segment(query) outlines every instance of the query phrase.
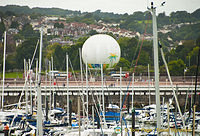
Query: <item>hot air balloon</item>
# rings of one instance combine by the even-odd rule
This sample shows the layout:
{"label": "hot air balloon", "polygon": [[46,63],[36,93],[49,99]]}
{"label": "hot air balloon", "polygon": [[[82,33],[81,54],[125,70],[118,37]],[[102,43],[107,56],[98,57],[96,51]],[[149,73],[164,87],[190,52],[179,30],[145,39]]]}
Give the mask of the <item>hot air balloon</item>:
{"label": "hot air balloon", "polygon": [[82,55],[83,61],[86,65],[87,62],[88,67],[92,69],[100,69],[102,64],[104,69],[110,69],[112,68],[119,62],[121,53],[119,44],[117,42],[114,38],[108,35],[104,34],[96,34],[87,39],[83,45],[82,50]]}

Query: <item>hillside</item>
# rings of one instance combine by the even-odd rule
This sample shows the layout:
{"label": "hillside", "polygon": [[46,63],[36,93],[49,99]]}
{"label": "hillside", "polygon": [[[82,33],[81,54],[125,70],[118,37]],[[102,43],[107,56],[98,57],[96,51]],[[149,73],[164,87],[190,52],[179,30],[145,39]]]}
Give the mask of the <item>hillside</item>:
{"label": "hillside", "polygon": [[[85,40],[90,36],[99,33],[104,33],[112,36],[119,42],[121,49],[121,58],[119,63],[114,69],[119,71],[119,67],[123,67],[125,71],[132,71],[137,65],[136,74],[145,73],[147,70],[147,64],[153,65],[152,44],[152,27],[151,14],[148,12],[135,12],[131,15],[125,14],[118,14],[102,12],[98,10],[94,12],[84,12],[67,10],[56,8],[31,8],[24,6],[8,5],[10,6],[0,6],[0,37],[2,37],[4,31],[8,30],[7,55],[7,64],[6,69],[12,71],[23,69],[23,59],[30,59],[32,55],[39,36],[39,31],[42,25],[45,29],[44,36],[44,57],[49,61],[53,55],[55,62],[55,68],[59,70],[65,70],[64,59],[67,51],[72,58],[72,62],[74,66],[74,69],[79,69],[78,48],[81,48]],[[187,75],[194,74],[194,70],[196,66],[198,49],[196,40],[200,35],[200,8],[192,13],[188,13],[185,11],[172,12],[168,17],[164,12],[157,15],[158,25],[158,36],[163,46],[169,67],[172,71],[174,66],[178,67],[172,73],[172,75],[183,75],[186,68],[187,70]],[[0,42],[0,67],[2,71],[3,43]],[[161,73],[165,73],[161,57],[159,62],[161,67],[160,69]]]}
{"label": "hillside", "polygon": [[81,11],[76,11],[66,10],[58,8],[36,8],[38,7],[34,8],[30,8],[27,6],[22,6],[12,5],[9,5],[5,6],[0,6],[0,11],[4,13],[9,12],[7,11],[12,12],[16,14],[31,14],[35,13],[43,15],[51,15],[66,16],[74,16],[82,14],[79,12]]}

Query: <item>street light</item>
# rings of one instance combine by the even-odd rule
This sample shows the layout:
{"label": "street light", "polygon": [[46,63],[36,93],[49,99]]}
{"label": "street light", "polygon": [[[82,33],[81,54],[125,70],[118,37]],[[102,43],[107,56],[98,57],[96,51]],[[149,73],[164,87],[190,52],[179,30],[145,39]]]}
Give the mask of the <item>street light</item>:
{"label": "street light", "polygon": [[184,83],[185,81],[185,74],[187,71],[188,70],[187,67],[184,69]]}

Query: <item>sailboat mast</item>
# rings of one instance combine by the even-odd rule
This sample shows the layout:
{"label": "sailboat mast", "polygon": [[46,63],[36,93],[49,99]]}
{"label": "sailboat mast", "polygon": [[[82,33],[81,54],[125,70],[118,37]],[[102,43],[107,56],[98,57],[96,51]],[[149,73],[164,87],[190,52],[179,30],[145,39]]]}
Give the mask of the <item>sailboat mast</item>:
{"label": "sailboat mast", "polygon": [[52,76],[53,89],[52,92],[52,99],[53,109],[56,108],[55,105],[54,101],[55,102],[54,100],[55,96],[54,98],[55,93],[54,95],[55,89],[55,83],[54,85],[55,81],[55,77],[53,76],[55,76],[53,70],[54,72],[53,63],[53,57],[51,55],[51,64],[52,62],[51,66],[52,70],[51,68],[52,73],[51,77]]}
{"label": "sailboat mast", "polygon": [[[153,5],[153,2],[151,2],[152,19],[153,25],[153,42],[154,58],[154,70],[155,84],[156,100],[156,105],[157,121],[157,130],[159,131],[161,127],[161,121],[160,106],[160,97],[159,82],[159,71],[158,56],[158,42],[157,29],[156,14],[156,9]],[[160,135],[158,131],[158,136]]]}
{"label": "sailboat mast", "polygon": [[40,49],[39,64],[38,83],[37,98],[37,136],[43,136],[43,132],[42,121],[42,106],[41,91],[41,76],[42,60],[42,41],[43,31],[41,27],[40,40]]}
{"label": "sailboat mast", "polygon": [[84,94],[85,96],[84,92],[85,92],[83,88],[83,72],[82,59],[81,48],[79,48],[80,64],[81,76],[81,84],[82,92],[82,96],[83,100],[82,98],[83,102],[83,110],[82,108],[83,114],[83,119],[84,117],[83,122],[83,128],[85,128],[85,98]]}
{"label": "sailboat mast", "polygon": [[[120,118],[121,128],[122,130],[122,107],[123,109],[122,100],[122,87],[121,89],[122,83],[122,75],[121,77],[122,73],[122,67],[120,67],[120,107],[119,105],[120,109]],[[121,131],[121,136],[122,136],[122,132]]]}
{"label": "sailboat mast", "polygon": [[104,128],[106,128],[106,124],[105,115],[105,106],[104,93],[104,81],[103,77],[104,79],[103,74],[103,64],[101,64],[101,74],[102,88],[102,101],[103,111],[102,111],[104,126],[103,124]]}
{"label": "sailboat mast", "polygon": [[[122,68],[120,66],[120,106],[119,106],[121,109],[122,105],[122,87],[121,89],[122,81],[122,75],[121,77],[122,73]],[[120,115],[121,115],[121,114],[120,113]]]}
{"label": "sailboat mast", "polygon": [[50,93],[49,98],[50,96],[49,101],[50,105],[49,109],[51,110],[52,104],[51,105],[52,101],[51,103],[52,99],[52,93],[51,88],[52,90],[51,85],[52,85],[51,82],[52,78],[51,65],[51,61],[49,61],[49,74],[50,72],[49,79],[50,91],[49,90]]}
{"label": "sailboat mast", "polygon": [[149,106],[151,103],[151,97],[150,84],[150,76],[149,63],[148,66],[148,83],[149,95]]}
{"label": "sailboat mast", "polygon": [[32,78],[31,67],[31,63],[29,58],[29,72],[30,76],[29,74],[30,81],[29,79],[30,85],[30,93],[29,91],[30,95],[30,112],[32,115],[32,105],[33,107],[32,100]]}
{"label": "sailboat mast", "polygon": [[89,106],[88,101],[89,103],[88,99],[89,95],[88,97],[89,94],[88,89],[88,65],[86,61],[86,91],[87,95],[86,97],[87,107],[87,111],[86,109],[87,113],[87,130],[88,128],[89,123],[88,116],[89,112],[88,114],[89,110],[88,111]]}
{"label": "sailboat mast", "polygon": [[26,108],[26,114],[28,114],[28,90],[27,86],[28,78],[28,72],[26,59],[24,59],[24,69],[25,83],[25,94]]}
{"label": "sailboat mast", "polygon": [[[38,84],[38,59],[36,59],[36,72],[35,79],[35,83]],[[36,99],[37,95],[35,94],[35,98],[34,105],[36,108]],[[35,92],[37,91],[37,85],[35,85]]]}
{"label": "sailboat mast", "polygon": [[4,33],[4,53],[3,66],[3,80],[2,93],[2,110],[3,112],[4,100],[4,93],[5,79],[5,67],[6,53],[6,30]]}
{"label": "sailboat mast", "polygon": [[[69,78],[68,65],[68,56],[66,53],[66,66],[67,80],[67,115],[69,118]],[[69,119],[68,117],[68,126],[70,124]]]}
{"label": "sailboat mast", "polygon": [[133,108],[134,104],[133,106],[134,102],[134,72],[132,75],[132,110]]}
{"label": "sailboat mast", "polygon": [[101,64],[101,76],[102,90],[102,100],[103,112],[102,112],[104,116],[105,111],[105,107],[104,94],[104,89],[103,76],[103,64]]}

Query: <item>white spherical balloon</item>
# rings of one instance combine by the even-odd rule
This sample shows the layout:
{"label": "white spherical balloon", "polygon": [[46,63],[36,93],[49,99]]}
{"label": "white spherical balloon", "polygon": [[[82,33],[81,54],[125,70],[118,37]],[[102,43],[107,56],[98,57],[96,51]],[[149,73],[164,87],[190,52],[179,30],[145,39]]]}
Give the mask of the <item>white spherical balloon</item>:
{"label": "white spherical balloon", "polygon": [[114,38],[108,35],[104,34],[96,34],[87,39],[83,45],[82,50],[82,57],[85,64],[87,63],[89,68],[96,69],[100,69],[102,64],[104,69],[108,69],[114,67],[119,61],[121,53],[119,44],[117,42]]}

